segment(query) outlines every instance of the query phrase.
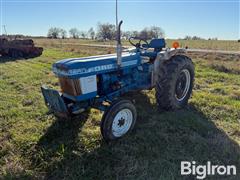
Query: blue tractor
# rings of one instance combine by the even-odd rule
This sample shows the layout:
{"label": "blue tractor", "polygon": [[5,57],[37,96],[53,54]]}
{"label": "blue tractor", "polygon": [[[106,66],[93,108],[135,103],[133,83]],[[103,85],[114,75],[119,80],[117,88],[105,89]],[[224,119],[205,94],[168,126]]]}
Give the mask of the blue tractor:
{"label": "blue tractor", "polygon": [[156,94],[156,99],[160,109],[173,110],[184,107],[187,103],[192,91],[194,78],[194,67],[190,58],[185,55],[185,50],[178,47],[178,44],[175,43],[175,48],[166,48],[166,44],[164,39],[153,39],[149,42],[143,39],[135,37],[131,37],[128,42],[136,48],[122,53],[122,48],[120,34],[121,21],[118,26],[117,45],[117,53],[105,55],[80,58],[74,58],[61,60],[53,64],[53,71],[58,78],[61,88],[61,93],[55,90],[47,88],[45,85],[41,87],[42,93],[46,104],[51,111],[57,116],[67,118],[81,113],[90,108],[96,108],[104,112],[101,122],[101,133],[104,139],[108,141],[117,139],[123,136],[132,130],[135,124],[137,117],[137,113],[134,105],[131,101],[120,98],[121,96],[130,91],[147,90],[155,88]]}

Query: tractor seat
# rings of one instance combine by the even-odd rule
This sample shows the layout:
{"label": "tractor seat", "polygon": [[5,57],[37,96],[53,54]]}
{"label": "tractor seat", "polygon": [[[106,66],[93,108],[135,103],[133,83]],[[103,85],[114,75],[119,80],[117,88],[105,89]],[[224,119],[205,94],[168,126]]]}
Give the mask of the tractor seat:
{"label": "tractor seat", "polygon": [[166,46],[165,39],[162,38],[158,39],[152,39],[148,45],[147,44],[143,44],[143,47],[149,48],[153,48],[155,50],[151,52],[152,51],[148,51],[140,54],[142,55],[140,56],[146,56],[152,58],[150,59],[155,59],[157,55],[157,53],[161,51],[163,47],[164,48]]}
{"label": "tractor seat", "polygon": [[149,48],[154,48],[154,52],[156,50],[162,51],[160,50],[165,47],[166,43],[165,44],[165,39],[161,38],[159,39],[152,39],[149,44]]}

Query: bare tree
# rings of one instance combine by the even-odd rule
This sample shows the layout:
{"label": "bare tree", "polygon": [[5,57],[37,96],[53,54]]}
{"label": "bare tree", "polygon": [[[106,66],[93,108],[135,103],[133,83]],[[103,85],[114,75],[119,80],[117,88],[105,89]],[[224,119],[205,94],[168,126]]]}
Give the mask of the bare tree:
{"label": "bare tree", "polygon": [[100,22],[98,25],[98,31],[97,36],[99,39],[106,40],[111,40],[115,38],[115,25],[107,23],[101,24]]}
{"label": "bare tree", "polygon": [[128,39],[132,36],[132,32],[130,31],[126,31],[122,33],[122,37],[126,39]]}
{"label": "bare tree", "polygon": [[93,28],[91,27],[88,31],[88,36],[93,40],[95,37],[95,32]]}
{"label": "bare tree", "polygon": [[139,33],[140,38],[145,39],[145,40],[150,39],[149,36],[149,32],[148,28],[144,28],[140,33],[140,35]]}
{"label": "bare tree", "polygon": [[193,38],[191,36],[187,35],[184,37],[184,40],[191,40]]}
{"label": "bare tree", "polygon": [[205,39],[197,36],[190,36],[188,35],[184,37],[184,40],[203,40]]}
{"label": "bare tree", "polygon": [[87,38],[87,32],[83,31],[80,31],[79,33],[82,39],[83,37],[83,39]]}
{"label": "bare tree", "polygon": [[56,39],[59,38],[60,30],[59,28],[53,27],[48,30],[48,35],[47,33],[48,38],[52,38]]}
{"label": "bare tree", "polygon": [[162,29],[162,28],[155,26],[153,26],[149,28],[147,27],[142,30],[139,35],[141,38],[146,39],[161,38],[163,38],[165,33],[164,32]]}
{"label": "bare tree", "polygon": [[137,31],[132,31],[132,35],[133,37],[137,37],[141,34]]}
{"label": "bare tree", "polygon": [[192,39],[193,40],[203,40],[203,38],[197,36],[193,36]]}
{"label": "bare tree", "polygon": [[163,38],[165,36],[165,32],[164,31],[161,27],[153,26],[151,28],[150,26],[149,34],[150,38]]}
{"label": "bare tree", "polygon": [[63,29],[60,29],[60,36],[63,40],[64,39],[67,37],[67,31]]}
{"label": "bare tree", "polygon": [[79,38],[80,33],[79,32],[77,28],[73,28],[69,30],[69,33],[71,37],[75,39]]}

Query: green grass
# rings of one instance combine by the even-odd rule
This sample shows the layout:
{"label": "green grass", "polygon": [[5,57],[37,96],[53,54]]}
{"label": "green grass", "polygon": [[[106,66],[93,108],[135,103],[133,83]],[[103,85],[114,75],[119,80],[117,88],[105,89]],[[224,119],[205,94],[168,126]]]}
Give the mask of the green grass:
{"label": "green grass", "polygon": [[[196,73],[195,86],[189,107],[175,112],[159,112],[154,96],[154,90],[129,94],[125,97],[134,99],[138,114],[137,123],[133,132],[120,140],[109,144],[104,143],[101,137],[99,128],[102,112],[93,109],[89,112],[85,113],[71,121],[62,121],[48,114],[39,88],[43,84],[58,88],[57,80],[51,72],[51,64],[57,60],[64,58],[106,53],[108,50],[103,48],[91,49],[78,49],[70,52],[64,46],[53,49],[46,49],[41,57],[27,60],[17,60],[1,59],[0,68],[0,169],[0,178],[13,179],[17,178],[28,179],[40,179],[44,178],[61,179],[161,179],[165,180],[184,179],[180,175],[180,161],[196,161],[201,164],[210,161],[214,164],[232,164],[237,166],[239,175],[228,179],[239,179],[240,161],[240,76],[232,71],[226,73],[212,67],[206,59],[194,58]],[[216,176],[212,176],[208,179],[220,179]]]}

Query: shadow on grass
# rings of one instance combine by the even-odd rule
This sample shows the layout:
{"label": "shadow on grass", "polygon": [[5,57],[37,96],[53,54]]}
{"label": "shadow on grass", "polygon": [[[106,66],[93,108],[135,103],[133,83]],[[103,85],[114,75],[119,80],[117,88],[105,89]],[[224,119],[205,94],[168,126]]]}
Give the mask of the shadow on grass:
{"label": "shadow on grass", "polygon": [[15,58],[4,56],[0,56],[0,63],[4,63],[14,61],[19,60],[19,58]]}
{"label": "shadow on grass", "polygon": [[77,119],[70,123],[63,123],[56,121],[47,131],[42,137],[38,143],[35,155],[32,159],[33,167],[39,172],[44,172],[43,176],[49,179],[161,179],[165,180],[172,179],[195,179],[191,176],[180,176],[180,161],[195,161],[199,164],[205,164],[210,160],[212,164],[225,165],[236,165],[238,176],[221,177],[213,176],[209,176],[208,179],[239,179],[240,157],[240,152],[239,145],[230,139],[224,132],[220,130],[200,111],[191,105],[186,109],[173,112],[159,112],[156,104],[149,103],[149,99],[143,92],[135,94],[131,94],[127,98],[135,99],[138,115],[136,126],[133,132],[120,140],[107,144],[101,140],[92,138],[88,139],[87,143],[80,140],[79,135],[82,127],[88,116],[83,117],[81,121]]}
{"label": "shadow on grass", "polygon": [[0,56],[0,63],[13,62],[13,61],[22,60],[26,60],[24,61],[29,60],[34,58],[36,57],[27,57],[23,58],[17,57],[17,58],[5,56]]}

